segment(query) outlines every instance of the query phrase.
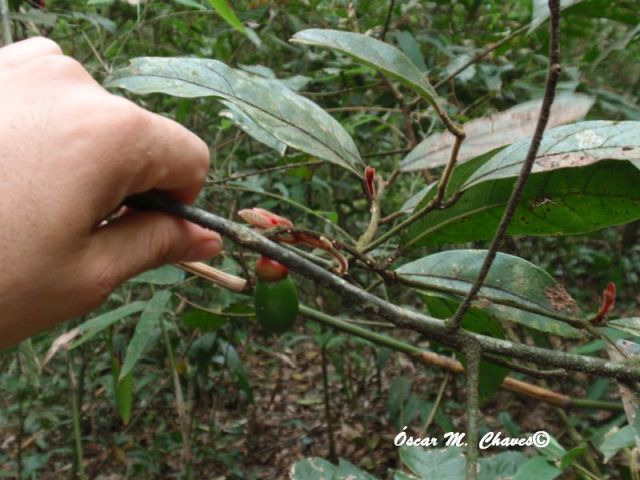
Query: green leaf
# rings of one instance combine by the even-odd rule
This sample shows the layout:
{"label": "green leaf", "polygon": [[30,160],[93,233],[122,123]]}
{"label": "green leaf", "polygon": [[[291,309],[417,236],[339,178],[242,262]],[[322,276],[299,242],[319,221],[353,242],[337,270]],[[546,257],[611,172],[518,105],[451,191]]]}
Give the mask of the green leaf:
{"label": "green leaf", "polygon": [[618,430],[613,430],[605,436],[605,437],[599,448],[604,456],[604,461],[606,462],[618,453],[622,449],[635,447],[636,443],[635,438],[635,431],[634,427],[630,425],[628,425]]}
{"label": "green leaf", "polygon": [[228,317],[203,310],[197,309],[192,309],[182,315],[182,320],[189,328],[207,331],[212,331],[216,330],[224,325],[228,322]]}
{"label": "green leaf", "polygon": [[[523,259],[502,253],[498,253],[478,295],[480,301],[474,306],[483,310],[498,319],[517,323],[542,331],[570,338],[579,338],[583,336],[582,332],[558,320],[562,318],[571,317],[577,313],[577,305],[563,287],[559,284],[544,270]],[[486,255],[486,250],[450,250],[418,259],[395,269],[399,276],[418,284],[415,288],[421,291],[428,291],[460,296],[466,295],[476,278]]]}
{"label": "green leaf", "polygon": [[465,476],[465,459],[461,449],[457,447],[444,448],[440,449],[425,450],[414,446],[410,447],[404,446],[400,450],[400,457],[403,463],[413,472],[422,478],[436,479],[441,480],[462,480]]}
{"label": "green leaf", "polygon": [[[495,149],[532,136],[534,132],[542,102],[538,99],[522,103],[507,110],[473,120],[464,124],[466,136],[458,155],[458,162],[461,163]],[[454,135],[447,131],[430,135],[416,146],[400,163],[400,170],[405,171],[413,171],[436,167],[446,164],[449,159],[454,139]],[[565,93],[557,97],[553,104],[547,128],[576,121],[584,117],[594,103],[593,98],[583,94]]]}
{"label": "green leaf", "polygon": [[293,464],[289,472],[291,480],[332,480],[337,468],[336,466],[321,458],[315,457],[306,458]]}
{"label": "green leaf", "polygon": [[[640,181],[640,122],[620,122],[594,121],[554,128],[545,134],[531,175],[508,231],[511,235],[571,235],[591,232],[605,227],[626,223],[640,218],[640,189],[636,188]],[[401,242],[406,249],[446,243],[458,243],[489,239],[493,237],[528,149],[529,141],[525,140],[507,147],[488,160],[483,155],[483,162],[479,166],[473,161],[463,164],[460,169],[473,162],[478,168],[460,185],[462,196],[456,204],[445,210],[434,211],[412,225],[402,237]],[[418,205],[416,209],[428,202],[431,196],[427,195]]]}
{"label": "green leaf", "polygon": [[296,33],[291,40],[293,42],[331,48],[352,57],[358,62],[380,71],[415,91],[428,102],[440,110],[437,94],[425,76],[407,56],[398,48],[371,37],[357,33],[327,29],[308,29]]}
{"label": "green leaf", "polygon": [[130,279],[129,281],[135,283],[146,283],[158,285],[171,285],[183,281],[185,276],[184,271],[172,265],[166,265],[155,269],[147,271]]}
{"label": "green leaf", "polygon": [[611,320],[607,322],[607,326],[617,329],[630,334],[636,336],[640,337],[640,317],[629,317],[619,319]]}
{"label": "green leaf", "polygon": [[364,471],[357,467],[347,460],[343,458],[340,458],[338,468],[334,475],[332,480],[376,480],[376,478]]}
{"label": "green leaf", "polygon": [[261,47],[261,41],[254,31],[248,28],[241,22],[227,2],[227,0],[208,0],[210,4],[217,13],[233,28],[247,36],[248,39],[258,47]]}
{"label": "green leaf", "polygon": [[160,320],[161,316],[166,310],[166,306],[171,296],[171,292],[167,290],[163,290],[155,293],[144,309],[137,324],[133,335],[128,345],[124,362],[122,369],[118,378],[121,380],[130,373],[135,365],[144,353],[152,336],[152,332]]}
{"label": "green leaf", "polygon": [[227,0],[208,0],[210,4],[217,13],[231,26],[235,29],[244,34],[246,29],[244,25],[238,18],[227,2]]}
{"label": "green leaf", "polygon": [[261,143],[277,151],[281,157],[285,155],[287,145],[281,142],[269,132],[255,122],[239,108],[235,106],[232,102],[221,102],[228,108],[219,112],[219,116],[227,119],[250,136]]}
{"label": "green leaf", "polygon": [[395,34],[396,41],[400,49],[405,53],[421,72],[426,72],[428,69],[424,61],[420,46],[413,35],[407,31],[400,31]]}
{"label": "green leaf", "polygon": [[253,398],[252,391],[243,363],[234,347],[229,343],[219,339],[220,348],[226,364],[235,375],[238,383],[248,400],[253,403]]}
{"label": "green leaf", "polygon": [[519,468],[527,461],[527,457],[523,453],[515,451],[507,451],[488,457],[479,458],[480,472],[479,470],[478,480],[511,480]]}
{"label": "green leaf", "polygon": [[140,57],[132,60],[129,66],[115,72],[106,82],[107,86],[123,88],[137,94],[163,93],[181,97],[215,97],[232,103],[259,126],[270,133],[281,142],[293,148],[341,166],[360,176],[364,165],[353,140],[342,126],[332,117],[315,103],[283,86],[279,81],[250,75],[215,60],[188,58],[176,58]]}
{"label": "green leaf", "polygon": [[20,359],[20,365],[22,372],[28,380],[30,385],[36,389],[40,387],[40,377],[42,369],[42,365],[34,348],[33,343],[31,338],[27,338],[20,343],[17,348]]}
{"label": "green leaf", "polygon": [[208,10],[203,5],[194,0],[175,0],[178,4],[189,7],[194,8],[198,10]]}
{"label": "green leaf", "polygon": [[130,419],[132,404],[133,378],[132,372],[120,379],[121,367],[120,362],[117,355],[112,348],[110,349],[114,394],[114,399],[117,410],[124,424],[127,425]]}
{"label": "green leaf", "polygon": [[131,415],[133,399],[133,372],[130,372],[116,383],[116,402],[119,413],[124,425],[128,425]]}
{"label": "green leaf", "polygon": [[[509,372],[507,368],[482,360],[479,369],[479,396],[482,403],[490,399],[499,389]],[[465,315],[462,321],[462,327],[466,330],[483,335],[501,339],[505,338],[504,331],[498,322],[482,310],[472,308]],[[449,296],[435,295],[423,295],[430,314],[437,318],[451,318],[461,301]],[[456,352],[456,356],[466,368],[466,356],[460,352]]]}
{"label": "green leaf", "polygon": [[78,333],[83,336],[71,344],[69,349],[73,349],[81,345],[94,337],[99,333],[103,331],[116,322],[126,317],[130,316],[143,310],[147,306],[147,301],[137,301],[117,308],[93,318],[85,322],[78,327]]}
{"label": "green leaf", "polygon": [[[548,130],[545,134],[536,157],[532,173],[551,172],[559,169],[584,167],[603,160],[628,160],[637,167],[640,167],[640,122],[587,121]],[[517,177],[527,156],[531,140],[524,140],[513,144],[500,152],[488,162],[481,166],[465,183],[461,188],[464,190],[481,183],[502,178]]]}
{"label": "green leaf", "polygon": [[521,466],[511,480],[553,480],[563,472],[550,464],[541,456],[535,456]]}
{"label": "green leaf", "polygon": [[[639,19],[637,5],[626,2],[612,2],[609,0],[561,0],[562,14],[565,18],[568,14],[572,14],[595,18],[606,18],[636,26]],[[532,21],[529,29],[529,33],[546,21],[549,16],[548,0],[533,0],[533,10]]]}

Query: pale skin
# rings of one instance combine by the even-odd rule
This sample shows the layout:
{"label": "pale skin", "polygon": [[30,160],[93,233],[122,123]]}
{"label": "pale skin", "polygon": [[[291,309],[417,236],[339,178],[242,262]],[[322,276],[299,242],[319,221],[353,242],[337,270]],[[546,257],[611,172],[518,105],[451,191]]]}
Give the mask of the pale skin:
{"label": "pale skin", "polygon": [[161,213],[130,211],[105,225],[102,221],[118,209],[128,195],[154,189],[162,190],[187,203],[193,202],[203,186],[209,166],[209,150],[202,140],[175,122],[147,111],[103,89],[78,62],[64,55],[56,43],[42,38],[33,38],[0,49],[0,301],[0,348],[11,347],[24,339],[66,320],[96,309],[120,283],[141,272],[167,263],[207,259],[221,252],[221,239],[217,234]]}

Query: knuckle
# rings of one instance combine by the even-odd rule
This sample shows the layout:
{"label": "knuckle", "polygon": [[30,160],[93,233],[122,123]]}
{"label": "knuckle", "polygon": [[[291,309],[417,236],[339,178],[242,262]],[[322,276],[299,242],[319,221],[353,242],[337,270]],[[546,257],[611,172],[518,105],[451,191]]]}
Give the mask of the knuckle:
{"label": "knuckle", "polygon": [[90,77],[88,73],[81,64],[81,63],[71,57],[64,55],[47,55],[38,60],[37,67],[43,74],[60,76],[67,78]]}
{"label": "knuckle", "polygon": [[26,40],[30,45],[40,53],[51,55],[62,55],[63,53],[61,47],[54,41],[48,38],[39,36],[41,37],[33,37]]}

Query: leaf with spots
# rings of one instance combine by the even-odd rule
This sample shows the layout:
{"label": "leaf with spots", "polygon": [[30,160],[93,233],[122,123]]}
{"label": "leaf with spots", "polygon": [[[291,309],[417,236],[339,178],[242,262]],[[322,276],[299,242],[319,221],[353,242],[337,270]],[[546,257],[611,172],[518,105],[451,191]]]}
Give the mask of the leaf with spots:
{"label": "leaf with spots", "polygon": [[[457,162],[461,163],[490,151],[510,144],[518,140],[527,138],[533,135],[542,103],[541,98],[522,103],[507,110],[469,121],[464,126],[466,136],[458,154]],[[401,162],[400,167],[401,171],[415,171],[442,166],[446,164],[451,154],[451,149],[455,138],[450,132],[444,131],[430,135],[417,145]],[[553,104],[548,124],[548,128],[573,122],[584,117],[594,103],[594,99],[584,94],[566,93],[558,96]]]}
{"label": "leaf with spots", "polygon": [[[519,257],[498,253],[486,279],[473,305],[475,309],[483,310],[495,319],[518,323],[527,327],[565,337],[578,338],[583,336],[581,331],[565,323],[564,319],[575,319],[578,309],[575,302],[561,285],[556,282],[546,271]],[[476,278],[486,255],[486,250],[451,250],[421,258],[399,267],[396,272],[399,276],[412,282],[414,288],[421,292],[446,294],[460,299],[468,292]]]}
{"label": "leaf with spots", "polygon": [[330,48],[352,57],[358,62],[380,71],[393,78],[414,91],[438,110],[442,109],[439,103],[437,94],[425,76],[407,56],[399,49],[387,43],[363,34],[329,29],[308,29],[296,33],[291,40],[291,42]]}
{"label": "leaf with spots", "polygon": [[252,121],[252,136],[258,130],[273,137],[270,146],[274,146],[276,141],[308,154],[341,166],[360,176],[364,166],[354,141],[338,121],[313,102],[284,86],[280,81],[252,75],[230,67],[216,60],[192,58],[178,58],[140,57],[132,60],[129,66],[117,71],[107,79],[106,86],[122,88],[137,94],[163,93],[180,97],[195,98],[212,96],[231,104]]}
{"label": "leaf with spots", "polygon": [[[640,122],[588,121],[552,129],[546,132],[541,145],[530,177],[508,231],[512,235],[576,235],[640,219]],[[406,230],[400,241],[406,250],[429,245],[485,240],[493,237],[529,147],[530,140],[523,140],[496,152],[488,159],[484,155],[482,162],[469,161],[455,170],[466,169],[464,175],[454,174],[453,178],[460,178],[455,189],[462,193],[460,199],[450,208],[432,212]],[[433,189],[417,204],[417,210],[433,197]]]}

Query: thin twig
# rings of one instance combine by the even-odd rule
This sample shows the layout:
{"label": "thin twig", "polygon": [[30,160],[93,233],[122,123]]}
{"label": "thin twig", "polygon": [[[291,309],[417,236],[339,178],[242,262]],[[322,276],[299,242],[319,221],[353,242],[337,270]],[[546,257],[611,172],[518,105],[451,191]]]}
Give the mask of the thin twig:
{"label": "thin twig", "polygon": [[381,215],[381,201],[384,195],[385,187],[385,181],[378,177],[377,187],[378,187],[371,201],[370,214],[371,212],[370,220],[366,230],[365,230],[356,243],[355,248],[357,251],[361,251],[364,247],[370,243],[377,231]]}
{"label": "thin twig", "polygon": [[325,111],[334,113],[341,112],[356,112],[371,111],[376,112],[395,113],[403,111],[399,108],[381,107],[377,106],[359,105],[355,106],[348,106],[340,107],[326,108]]}
{"label": "thin twig", "polygon": [[465,372],[466,380],[467,434],[466,471],[465,476],[465,480],[476,480],[478,473],[478,465],[479,417],[480,413],[479,408],[479,375],[481,352],[480,347],[476,341],[471,341],[464,349],[466,360]]}
{"label": "thin twig", "polygon": [[338,95],[355,91],[372,88],[377,88],[382,86],[385,84],[382,82],[377,82],[369,84],[360,86],[350,87],[342,89],[330,91],[316,92],[309,91],[297,92],[301,95],[311,97],[322,97]]}
{"label": "thin twig", "polygon": [[435,84],[434,87],[436,89],[447,83],[472,65],[476,63],[515,37],[526,31],[530,26],[528,24],[520,27],[501,40],[488,46],[483,50],[474,56],[446,77]]}
{"label": "thin twig", "polygon": [[474,283],[452,318],[447,323],[447,328],[452,331],[459,328],[462,318],[469,308],[475,296],[481,288],[495,258],[498,250],[510,224],[529,177],[531,171],[549,119],[551,107],[554,100],[557,83],[561,72],[559,44],[559,25],[560,9],[559,0],[549,0],[550,18],[550,40],[549,63],[544,97],[535,132],[525,160],[515,184],[499,225],[487,253],[480,271]]}
{"label": "thin twig", "polygon": [[388,32],[395,2],[395,0],[390,0],[390,4],[387,13],[383,30],[381,33],[380,39],[381,41],[385,41],[386,36]]}
{"label": "thin twig", "polygon": [[343,297],[349,304],[358,306],[392,322],[398,327],[423,332],[427,337],[439,341],[453,349],[461,350],[469,341],[476,340],[480,345],[483,351],[527,360],[541,366],[560,368],[603,376],[636,381],[640,380],[640,371],[632,365],[542,348],[477,334],[462,329],[452,332],[447,329],[444,322],[415,311],[405,309],[371,294],[307,260],[290,250],[241,225],[201,209],[181,203],[160,193],[148,192],[127,198],[126,204],[134,208],[158,210],[182,218],[219,233],[240,246],[267,256],[285,265],[291,270],[303,275],[312,281],[329,289]]}
{"label": "thin twig", "polygon": [[390,156],[392,155],[408,153],[411,149],[409,148],[403,148],[399,149],[367,154],[362,155],[362,158],[370,158],[384,156]]}
{"label": "thin twig", "polygon": [[510,370],[518,372],[537,378],[563,377],[567,377],[567,373],[564,369],[546,370],[544,371],[529,367],[516,363],[510,361],[498,356],[486,354],[484,354],[483,358],[491,363],[505,367]]}
{"label": "thin twig", "polygon": [[419,436],[424,437],[428,429],[433,421],[442,401],[443,396],[447,385],[451,376],[449,371],[447,371],[442,381],[435,400],[432,406],[428,417],[420,432]]}
{"label": "thin twig", "polygon": [[[456,164],[459,151],[465,136],[464,131],[459,131],[456,135],[449,160],[438,183],[436,195],[426,205],[399,224],[369,244],[363,251],[368,252],[405,230],[411,225],[422,218],[428,213],[443,206],[444,197],[452,173]],[[391,262],[384,262],[389,264]]]}
{"label": "thin twig", "polygon": [[314,160],[312,161],[297,163],[293,163],[265,168],[253,171],[241,173],[218,179],[211,179],[207,181],[207,185],[215,185],[237,180],[253,176],[266,174],[284,170],[289,170],[297,168],[319,166],[325,164],[326,162],[322,160]]}

